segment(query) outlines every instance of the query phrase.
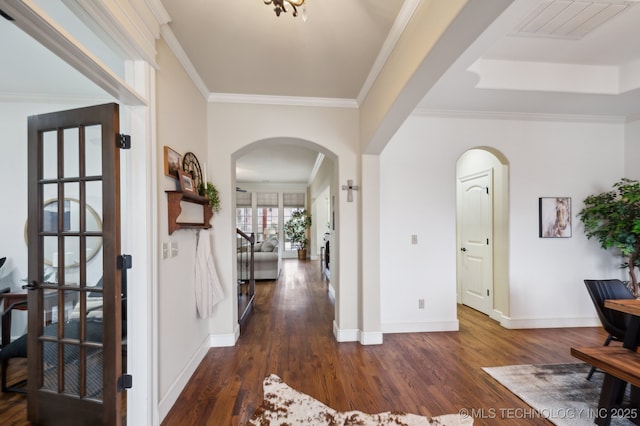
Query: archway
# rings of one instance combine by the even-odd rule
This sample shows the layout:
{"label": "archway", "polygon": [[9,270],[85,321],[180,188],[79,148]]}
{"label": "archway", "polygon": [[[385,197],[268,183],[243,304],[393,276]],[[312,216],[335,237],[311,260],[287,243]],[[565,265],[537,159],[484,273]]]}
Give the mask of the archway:
{"label": "archway", "polygon": [[[295,256],[288,244],[282,226],[286,222],[287,214],[295,204],[287,204],[287,196],[304,194],[304,203],[295,206],[306,208],[313,217],[312,227],[309,233],[310,241],[308,246],[311,260],[320,259],[321,251],[320,246],[324,244],[324,235],[327,235],[332,246],[332,255],[339,252],[339,247],[333,247],[339,227],[335,224],[338,216],[335,212],[337,208],[337,190],[338,160],[336,154],[320,145],[304,139],[287,137],[278,137],[259,140],[249,144],[234,152],[231,157],[232,185],[234,197],[235,219],[236,227],[246,233],[254,232],[258,241],[267,238],[266,227],[278,240],[279,259]],[[278,155],[288,155],[295,151],[306,155],[307,169],[311,165],[305,150],[314,155],[311,173],[302,180],[288,182],[282,176],[282,171],[290,167],[294,169],[296,165],[277,159]],[[256,163],[255,153],[259,153],[257,161],[266,164],[280,163],[279,179],[270,182],[265,172],[263,176],[247,179],[247,171],[237,166],[242,159],[244,165],[253,164],[256,169],[261,169],[264,165]],[[336,307],[340,302],[336,290],[340,276],[336,273],[330,276],[329,292],[335,297]],[[260,207],[259,195],[272,199],[269,214],[264,213],[267,209]],[[243,312],[241,296],[236,295],[238,304],[235,318],[241,320]],[[237,262],[233,262],[233,282],[237,282],[241,274]],[[337,269],[339,256],[334,256],[332,267]],[[258,215],[255,210],[259,208],[262,213]],[[246,158],[252,156],[252,160],[247,162]],[[250,221],[246,219],[248,215],[252,215]],[[279,264],[276,279],[280,269]],[[245,177],[238,178],[239,174]]]}
{"label": "archway", "polygon": [[[491,268],[484,277],[490,277],[490,282],[478,283],[477,289],[482,289],[480,296],[484,296],[486,300],[485,310],[479,309],[495,320],[500,321],[510,315],[508,269],[508,215],[509,193],[508,189],[509,177],[508,162],[505,156],[497,150],[490,147],[478,147],[467,150],[459,157],[456,163],[457,198],[456,211],[457,245],[457,287],[458,303],[463,303],[467,285],[464,281],[466,268],[473,263],[468,261],[468,250],[465,246],[464,238],[465,204],[463,191],[465,187],[463,182],[469,182],[474,179],[484,177],[487,184],[486,190],[490,205],[491,212],[487,226],[490,231],[481,241],[489,248],[489,261],[482,267]],[[482,263],[478,261],[476,265]]]}

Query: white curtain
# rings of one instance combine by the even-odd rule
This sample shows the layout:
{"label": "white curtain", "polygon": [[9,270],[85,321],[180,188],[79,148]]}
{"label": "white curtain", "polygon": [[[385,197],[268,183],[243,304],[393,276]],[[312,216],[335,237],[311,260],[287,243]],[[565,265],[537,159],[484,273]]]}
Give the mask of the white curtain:
{"label": "white curtain", "polygon": [[195,278],[195,287],[196,303],[198,314],[201,318],[207,318],[211,316],[215,305],[224,299],[224,293],[215,267],[210,245],[211,244],[209,231],[199,230],[197,236]]}

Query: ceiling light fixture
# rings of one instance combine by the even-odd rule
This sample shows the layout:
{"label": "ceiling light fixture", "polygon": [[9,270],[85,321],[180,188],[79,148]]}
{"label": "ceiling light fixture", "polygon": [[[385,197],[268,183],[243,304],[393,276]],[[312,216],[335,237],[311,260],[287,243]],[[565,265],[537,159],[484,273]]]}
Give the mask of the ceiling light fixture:
{"label": "ceiling light fixture", "polygon": [[292,13],[295,18],[298,14],[297,8],[304,5],[305,0],[263,0],[265,5],[269,5],[274,4],[274,11],[278,17],[282,12],[287,13],[286,4],[290,5],[293,9]]}

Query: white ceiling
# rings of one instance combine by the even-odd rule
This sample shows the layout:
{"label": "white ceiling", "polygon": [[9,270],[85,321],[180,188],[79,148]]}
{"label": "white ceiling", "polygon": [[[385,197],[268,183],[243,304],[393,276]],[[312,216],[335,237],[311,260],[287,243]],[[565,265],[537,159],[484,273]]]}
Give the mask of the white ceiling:
{"label": "white ceiling", "polygon": [[[533,114],[630,119],[640,119],[640,7],[637,0],[514,0],[504,12],[466,51],[425,95],[417,109],[448,113]],[[246,95],[314,98],[349,101],[355,106],[362,100],[415,6],[421,0],[307,0],[307,20],[292,17],[290,12],[279,17],[261,0],[226,1],[222,0],[149,0],[161,2],[171,17],[169,28],[193,65],[194,77],[209,94],[227,96]],[[3,59],[0,65],[0,96],[16,93],[89,96],[103,93],[4,20],[0,20],[0,38],[12,41],[3,45]],[[238,161],[237,181],[306,182],[315,162],[316,153],[292,150],[290,145],[281,150],[272,145],[267,151],[254,151]],[[589,25],[597,20],[590,12],[612,10],[606,20],[584,35],[571,36],[550,33],[549,28],[562,30],[575,23]],[[550,15],[546,25],[533,24],[545,14]],[[557,21],[562,18],[569,22],[564,26]],[[36,65],[29,58],[39,58]]]}
{"label": "white ceiling", "polygon": [[306,7],[306,21],[302,19],[302,10],[295,19],[291,9],[277,17],[273,10],[273,5],[265,5],[263,0],[203,0],[199,1],[161,0],[171,18],[169,26],[210,92],[220,93],[356,99],[368,75],[402,5],[404,0],[308,0]]}

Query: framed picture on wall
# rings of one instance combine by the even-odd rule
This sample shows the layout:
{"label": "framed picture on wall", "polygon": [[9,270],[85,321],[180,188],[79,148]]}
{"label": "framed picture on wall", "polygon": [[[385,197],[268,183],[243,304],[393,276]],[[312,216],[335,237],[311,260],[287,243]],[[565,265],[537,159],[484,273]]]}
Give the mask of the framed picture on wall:
{"label": "framed picture on wall", "polygon": [[183,192],[187,192],[194,193],[195,195],[196,192],[193,180],[190,174],[187,173],[181,170],[179,172],[179,177],[180,187],[182,191]]}
{"label": "framed picture on wall", "polygon": [[164,146],[164,171],[165,175],[171,177],[175,179],[179,179],[179,173],[182,169],[182,156],[177,152],[168,146]]}
{"label": "framed picture on wall", "polygon": [[571,197],[541,197],[539,200],[539,238],[569,238],[572,236],[571,215]]}

